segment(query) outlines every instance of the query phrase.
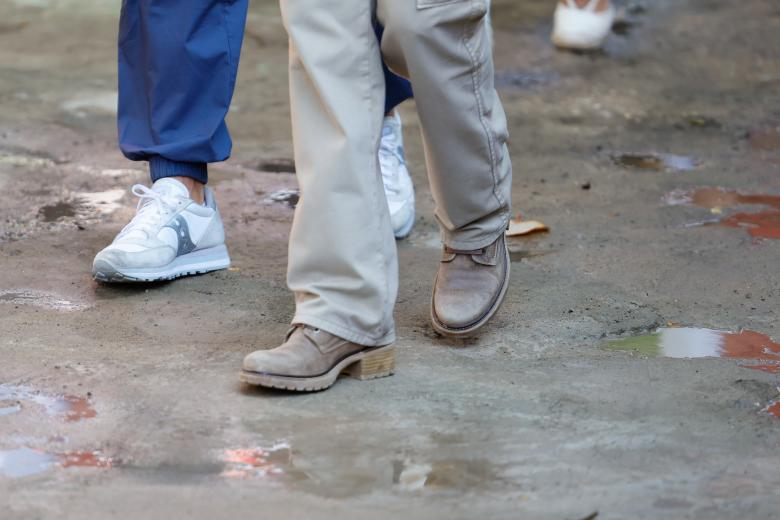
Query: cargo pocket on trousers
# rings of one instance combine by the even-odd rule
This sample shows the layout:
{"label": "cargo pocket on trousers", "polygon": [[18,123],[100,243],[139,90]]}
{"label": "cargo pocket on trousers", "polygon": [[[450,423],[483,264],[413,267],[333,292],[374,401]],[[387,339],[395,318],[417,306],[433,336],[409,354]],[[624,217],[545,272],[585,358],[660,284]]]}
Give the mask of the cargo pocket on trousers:
{"label": "cargo pocket on trousers", "polygon": [[462,3],[470,0],[417,0],[417,8],[422,9],[431,8],[451,4]]}

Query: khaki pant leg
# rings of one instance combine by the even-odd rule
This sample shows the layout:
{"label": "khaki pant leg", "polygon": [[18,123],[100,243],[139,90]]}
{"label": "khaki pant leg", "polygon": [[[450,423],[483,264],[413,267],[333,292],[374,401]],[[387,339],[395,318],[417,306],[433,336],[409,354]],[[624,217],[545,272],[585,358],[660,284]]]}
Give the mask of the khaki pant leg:
{"label": "khaki pant leg", "polygon": [[283,18],[290,40],[290,85],[294,148],[301,197],[296,210],[289,245],[288,285],[295,295],[296,313],[293,322],[320,328],[348,340],[368,346],[383,345],[394,341],[393,307],[397,292],[397,262],[395,246],[377,158],[384,106],[384,81],[378,45],[372,26],[373,4],[372,0],[281,0]]}
{"label": "khaki pant leg", "polygon": [[382,49],[386,62],[396,72],[411,79],[422,129],[431,188],[437,206],[435,213],[443,233],[444,242],[452,248],[475,249],[492,243],[505,229],[509,219],[512,169],[506,143],[508,137],[506,117],[494,85],[494,72],[487,0],[378,0],[377,14],[380,22],[385,25]]}

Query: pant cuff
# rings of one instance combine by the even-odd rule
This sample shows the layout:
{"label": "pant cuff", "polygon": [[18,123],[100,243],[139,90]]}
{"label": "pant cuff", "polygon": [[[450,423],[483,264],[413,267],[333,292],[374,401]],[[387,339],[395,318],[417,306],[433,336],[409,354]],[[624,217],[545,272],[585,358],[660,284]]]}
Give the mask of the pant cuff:
{"label": "pant cuff", "polygon": [[492,233],[471,238],[466,239],[460,237],[456,238],[450,235],[446,232],[443,233],[443,241],[445,245],[453,249],[468,250],[473,250],[480,249],[489,245],[496,241],[500,236],[506,232],[509,221],[509,216],[502,219],[500,227]]}
{"label": "pant cuff", "polygon": [[298,314],[297,313],[292,321],[293,325],[300,324],[321,329],[329,333],[356,344],[370,347],[381,346],[385,346],[394,343],[396,339],[394,327],[391,327],[389,331],[383,335],[378,337],[357,332],[338,324],[320,318]]}
{"label": "pant cuff", "polygon": [[207,163],[173,161],[159,156],[149,158],[149,166],[152,183],[162,178],[179,176],[191,178],[201,183],[206,184],[208,179],[207,168]]}

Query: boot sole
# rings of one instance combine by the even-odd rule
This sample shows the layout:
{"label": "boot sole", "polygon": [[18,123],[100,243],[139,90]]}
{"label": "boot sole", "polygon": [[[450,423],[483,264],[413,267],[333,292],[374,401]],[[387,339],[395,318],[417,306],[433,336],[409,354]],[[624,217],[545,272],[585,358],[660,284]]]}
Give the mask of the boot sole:
{"label": "boot sole", "polygon": [[444,336],[456,338],[465,338],[473,336],[476,332],[489,322],[501,306],[505,298],[509,285],[511,267],[508,249],[505,244],[504,252],[505,254],[505,274],[501,289],[493,303],[483,316],[473,323],[463,327],[451,327],[444,324],[440,321],[436,315],[432,298],[431,305],[431,320],[434,330],[438,333]]}
{"label": "boot sole", "polygon": [[308,377],[288,376],[273,374],[268,374],[242,370],[239,375],[240,381],[250,385],[300,392],[313,392],[327,389],[335,383],[339,376],[343,372],[359,380],[369,380],[393,375],[395,368],[395,347],[391,345],[368,349],[357,353],[342,360],[326,373],[316,376]]}

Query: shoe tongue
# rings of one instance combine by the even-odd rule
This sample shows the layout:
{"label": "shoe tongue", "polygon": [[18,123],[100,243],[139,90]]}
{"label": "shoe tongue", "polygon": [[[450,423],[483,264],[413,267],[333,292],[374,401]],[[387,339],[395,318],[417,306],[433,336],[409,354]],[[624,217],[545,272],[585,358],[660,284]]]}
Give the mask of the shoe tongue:
{"label": "shoe tongue", "polygon": [[189,192],[185,185],[176,179],[168,178],[163,178],[158,180],[153,184],[152,189],[155,192],[169,196],[177,196],[186,198],[190,198]]}

